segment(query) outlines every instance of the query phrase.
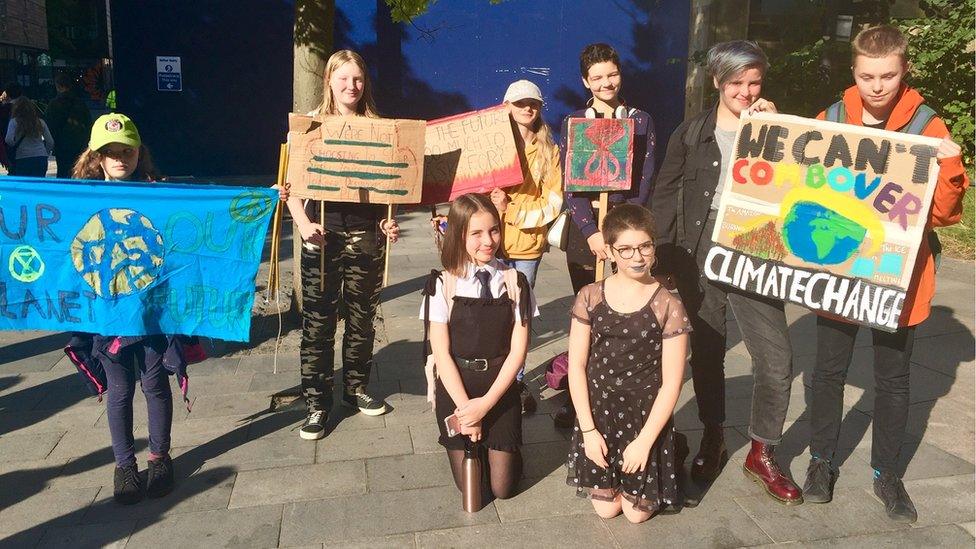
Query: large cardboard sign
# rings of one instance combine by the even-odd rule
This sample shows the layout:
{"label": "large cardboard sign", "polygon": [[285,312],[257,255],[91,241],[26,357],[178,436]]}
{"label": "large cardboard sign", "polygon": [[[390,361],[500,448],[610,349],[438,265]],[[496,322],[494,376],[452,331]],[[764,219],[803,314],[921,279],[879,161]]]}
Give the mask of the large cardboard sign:
{"label": "large cardboard sign", "polygon": [[309,116],[289,114],[289,155],[287,181],[293,195],[303,198],[341,202],[397,204],[415,204],[421,201],[425,121],[336,116]]}
{"label": "large cardboard sign", "polygon": [[938,139],[776,114],[762,113],[741,119],[723,188],[720,209],[712,237],[715,245],[710,251],[704,268],[707,277],[764,296],[790,301],[817,311],[824,311],[862,324],[891,331],[897,329],[939,173],[936,158]]}
{"label": "large cardboard sign", "polygon": [[520,184],[523,180],[521,161],[516,145],[511,121],[506,107],[502,105],[435,120],[427,122],[425,145],[423,195],[423,204],[435,204],[452,200],[463,194],[471,192],[487,192],[491,190]]}
{"label": "large cardboard sign", "polygon": [[633,161],[634,124],[633,119],[607,119],[569,118],[568,125],[565,191],[570,192],[628,190],[631,185],[631,176]]}

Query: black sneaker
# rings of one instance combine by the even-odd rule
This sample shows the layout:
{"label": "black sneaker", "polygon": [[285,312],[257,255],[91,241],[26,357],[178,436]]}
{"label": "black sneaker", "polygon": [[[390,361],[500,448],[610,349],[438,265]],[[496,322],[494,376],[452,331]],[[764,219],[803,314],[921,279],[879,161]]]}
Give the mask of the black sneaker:
{"label": "black sneaker", "polygon": [[826,503],[831,502],[834,485],[836,481],[837,474],[831,465],[829,460],[813,457],[810,461],[806,475],[806,479],[802,490],[804,501],[811,503]]}
{"label": "black sneaker", "polygon": [[344,394],[341,402],[345,406],[359,410],[363,414],[371,416],[379,416],[387,413],[391,410],[389,406],[383,399],[375,399],[362,390],[352,394]]}
{"label": "black sneaker", "polygon": [[140,479],[137,465],[133,464],[125,467],[116,467],[114,475],[114,500],[118,503],[124,505],[132,505],[142,500],[143,496],[142,484]]}
{"label": "black sneaker", "polygon": [[520,391],[521,411],[523,415],[530,415],[535,413],[537,409],[537,403],[528,387],[524,382],[518,381]]}
{"label": "black sneaker", "polygon": [[876,474],[874,481],[874,494],[884,504],[886,513],[889,519],[897,522],[908,523],[914,523],[917,519],[917,512],[911,499],[907,493],[900,478],[890,472],[883,471]]}
{"label": "black sneaker", "polygon": [[148,460],[148,476],[146,492],[148,497],[153,498],[163,497],[171,492],[174,486],[174,472],[171,458],[167,455],[155,460]]}
{"label": "black sneaker", "polygon": [[305,440],[317,440],[325,437],[325,427],[328,417],[325,411],[310,411],[300,430],[300,437]]}

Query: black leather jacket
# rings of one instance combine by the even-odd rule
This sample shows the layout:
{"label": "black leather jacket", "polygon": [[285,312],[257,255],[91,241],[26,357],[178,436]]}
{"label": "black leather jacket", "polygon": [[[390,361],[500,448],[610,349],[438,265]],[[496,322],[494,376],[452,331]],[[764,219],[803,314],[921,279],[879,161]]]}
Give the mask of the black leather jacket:
{"label": "black leather jacket", "polygon": [[717,109],[717,105],[681,123],[670,137],[665,158],[655,181],[649,206],[655,218],[655,231],[658,262],[656,272],[671,274],[686,274],[688,268],[702,268],[696,259],[700,248],[707,249],[711,242],[711,236],[703,233],[721,170],[721,154],[714,136]]}

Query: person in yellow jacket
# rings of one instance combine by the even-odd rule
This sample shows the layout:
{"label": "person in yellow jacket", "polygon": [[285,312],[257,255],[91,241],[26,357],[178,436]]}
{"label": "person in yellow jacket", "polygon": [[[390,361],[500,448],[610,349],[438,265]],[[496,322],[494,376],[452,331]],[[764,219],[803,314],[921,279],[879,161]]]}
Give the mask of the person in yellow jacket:
{"label": "person in yellow jacket", "polygon": [[523,169],[524,179],[520,185],[492,191],[490,197],[503,219],[503,261],[525,275],[530,285],[534,287],[537,272],[543,254],[547,248],[547,227],[561,212],[563,200],[559,150],[552,138],[552,132],[541,116],[543,102],[540,88],[528,80],[518,80],[508,87],[504,99],[516,128],[516,143],[524,157]]}
{"label": "person in yellow jacket", "polygon": [[[525,275],[530,286],[534,287],[537,273],[542,257],[548,246],[546,237],[549,224],[554,221],[563,208],[562,177],[559,150],[552,137],[551,129],[542,118],[543,99],[539,86],[527,80],[518,80],[509,85],[504,98],[516,129],[516,143],[523,158],[523,180],[520,185],[491,191],[490,197],[502,219],[502,261]],[[532,413],[536,407],[535,401],[523,382],[524,367],[517,374],[523,413]]]}

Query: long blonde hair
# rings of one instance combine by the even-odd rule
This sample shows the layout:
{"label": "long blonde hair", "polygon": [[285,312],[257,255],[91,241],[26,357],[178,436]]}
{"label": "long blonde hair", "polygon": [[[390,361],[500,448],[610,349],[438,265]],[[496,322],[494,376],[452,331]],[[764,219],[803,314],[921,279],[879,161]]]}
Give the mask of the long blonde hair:
{"label": "long blonde hair", "polygon": [[22,96],[13,101],[11,112],[11,117],[17,121],[17,133],[14,137],[18,139],[22,137],[33,138],[40,138],[43,133],[42,125],[37,107],[32,100],[25,96]]}
{"label": "long blonde hair", "polygon": [[323,101],[317,110],[319,114],[328,115],[339,114],[335,99],[332,93],[330,82],[333,73],[346,63],[351,62],[355,64],[364,75],[363,88],[363,93],[356,107],[357,114],[371,118],[380,118],[372,94],[372,86],[365,62],[359,54],[351,50],[339,50],[332,54],[327,62],[323,78],[324,87],[323,92]]}
{"label": "long blonde hair", "polygon": [[[73,167],[71,177],[75,179],[98,180],[105,180],[105,174],[101,164],[103,153],[87,148],[79,157]],[[142,143],[139,148],[139,158],[136,168],[128,179],[132,181],[157,181],[162,179],[154,164],[149,149]]]}
{"label": "long blonde hair", "polygon": [[539,149],[534,162],[528,169],[536,182],[541,184],[543,178],[549,169],[553,157],[558,149],[552,137],[552,131],[549,125],[543,120],[541,109],[535,125],[536,140]]}

